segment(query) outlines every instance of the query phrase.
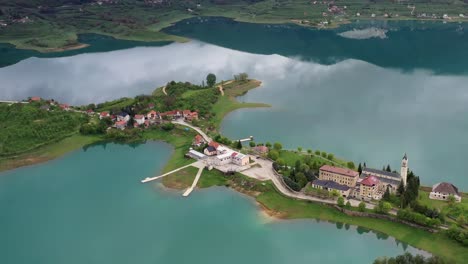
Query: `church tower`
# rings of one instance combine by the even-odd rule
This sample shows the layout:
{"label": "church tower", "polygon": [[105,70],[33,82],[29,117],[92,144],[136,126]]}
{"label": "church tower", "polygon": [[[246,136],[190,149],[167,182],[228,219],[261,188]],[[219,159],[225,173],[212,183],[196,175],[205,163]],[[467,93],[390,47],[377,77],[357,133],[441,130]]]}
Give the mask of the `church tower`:
{"label": "church tower", "polygon": [[406,186],[407,181],[408,165],[408,160],[406,152],[402,160],[401,167],[401,172],[400,174],[404,184]]}

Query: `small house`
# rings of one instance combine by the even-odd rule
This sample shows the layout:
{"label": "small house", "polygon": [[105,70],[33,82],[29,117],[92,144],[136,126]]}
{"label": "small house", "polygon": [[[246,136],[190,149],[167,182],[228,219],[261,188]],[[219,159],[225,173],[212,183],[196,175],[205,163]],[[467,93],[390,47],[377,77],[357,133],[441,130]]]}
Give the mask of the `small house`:
{"label": "small house", "polygon": [[110,116],[109,112],[101,112],[99,115],[99,119],[107,118],[111,117]]}
{"label": "small house", "polygon": [[204,153],[205,155],[209,156],[213,156],[217,154],[216,148],[212,146],[207,146],[209,147],[205,148]]}
{"label": "small house", "polygon": [[130,116],[127,113],[123,112],[117,115],[117,121],[123,121],[128,122],[130,120]]}
{"label": "small house", "polygon": [[137,114],[139,115],[135,115],[134,119],[137,124],[140,125],[144,124],[145,120],[145,116],[143,115]]}
{"label": "small house", "polygon": [[31,97],[30,100],[30,102],[37,102],[41,101],[41,97]]}
{"label": "small house", "polygon": [[67,104],[60,104],[59,106],[62,110],[67,111],[71,110],[70,109],[70,106]]}
{"label": "small house", "polygon": [[119,121],[118,120],[115,124],[115,126],[117,129],[124,130],[127,124],[127,121],[123,120]]}
{"label": "small house", "polygon": [[430,199],[439,200],[448,200],[449,196],[454,196],[456,202],[461,202],[461,196],[459,192],[457,187],[450,183],[445,182],[441,182],[434,185],[433,186],[429,196]]}
{"label": "small house", "polygon": [[206,143],[206,142],[202,136],[200,135],[196,135],[192,144],[193,145],[197,147],[199,147]]}

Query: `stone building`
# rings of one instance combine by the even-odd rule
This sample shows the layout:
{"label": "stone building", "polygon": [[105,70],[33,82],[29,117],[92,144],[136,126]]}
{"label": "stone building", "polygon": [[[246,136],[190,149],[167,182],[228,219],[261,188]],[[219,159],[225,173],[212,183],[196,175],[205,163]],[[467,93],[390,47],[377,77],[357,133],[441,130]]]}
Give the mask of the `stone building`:
{"label": "stone building", "polygon": [[433,186],[429,196],[430,199],[441,200],[447,200],[450,195],[454,196],[456,202],[461,202],[461,196],[459,192],[457,187],[450,183],[445,182],[441,182],[434,185]]}
{"label": "stone building", "polygon": [[339,184],[348,186],[349,187],[354,187],[359,177],[359,173],[350,169],[345,168],[341,168],[328,165],[324,165],[320,168],[319,173],[319,178],[320,180],[324,180],[333,181]]}

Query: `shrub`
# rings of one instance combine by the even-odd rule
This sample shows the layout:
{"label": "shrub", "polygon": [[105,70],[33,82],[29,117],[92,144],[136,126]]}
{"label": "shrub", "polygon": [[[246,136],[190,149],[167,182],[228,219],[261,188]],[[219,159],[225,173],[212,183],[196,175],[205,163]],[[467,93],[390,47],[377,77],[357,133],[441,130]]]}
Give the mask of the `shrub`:
{"label": "shrub", "polygon": [[338,197],[337,201],[337,205],[340,207],[344,207],[345,203],[344,205],[344,198],[340,196],[341,197]]}
{"label": "shrub", "polygon": [[360,202],[358,206],[358,210],[362,212],[364,212],[366,208],[366,204],[364,202]]}
{"label": "shrub", "polygon": [[288,187],[289,186],[292,190],[296,191],[300,191],[301,189],[301,187],[295,182],[288,177],[283,176],[284,181]]}

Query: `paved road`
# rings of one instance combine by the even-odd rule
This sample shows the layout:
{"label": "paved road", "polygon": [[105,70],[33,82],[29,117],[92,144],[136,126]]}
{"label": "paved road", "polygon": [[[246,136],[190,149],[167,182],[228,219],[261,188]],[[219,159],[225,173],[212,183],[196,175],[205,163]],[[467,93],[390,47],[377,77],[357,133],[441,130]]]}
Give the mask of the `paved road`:
{"label": "paved road", "polygon": [[[262,168],[255,167],[242,172],[244,174],[250,177],[255,178],[261,180],[271,180],[274,184],[277,189],[284,195],[292,198],[317,202],[331,204],[337,204],[337,202],[333,200],[322,199],[317,197],[309,196],[305,194],[298,192],[293,191],[286,186],[283,181],[273,170],[271,161],[263,159],[255,159],[256,163],[258,163]],[[360,201],[350,199],[350,204],[355,207],[359,206]],[[366,202],[366,208],[373,209],[374,205]]]}
{"label": "paved road", "polygon": [[193,129],[199,133],[205,140],[205,141],[210,142],[213,140],[207,135],[199,128],[191,125],[182,120],[176,120],[171,122],[174,124],[176,124],[188,127]]}

